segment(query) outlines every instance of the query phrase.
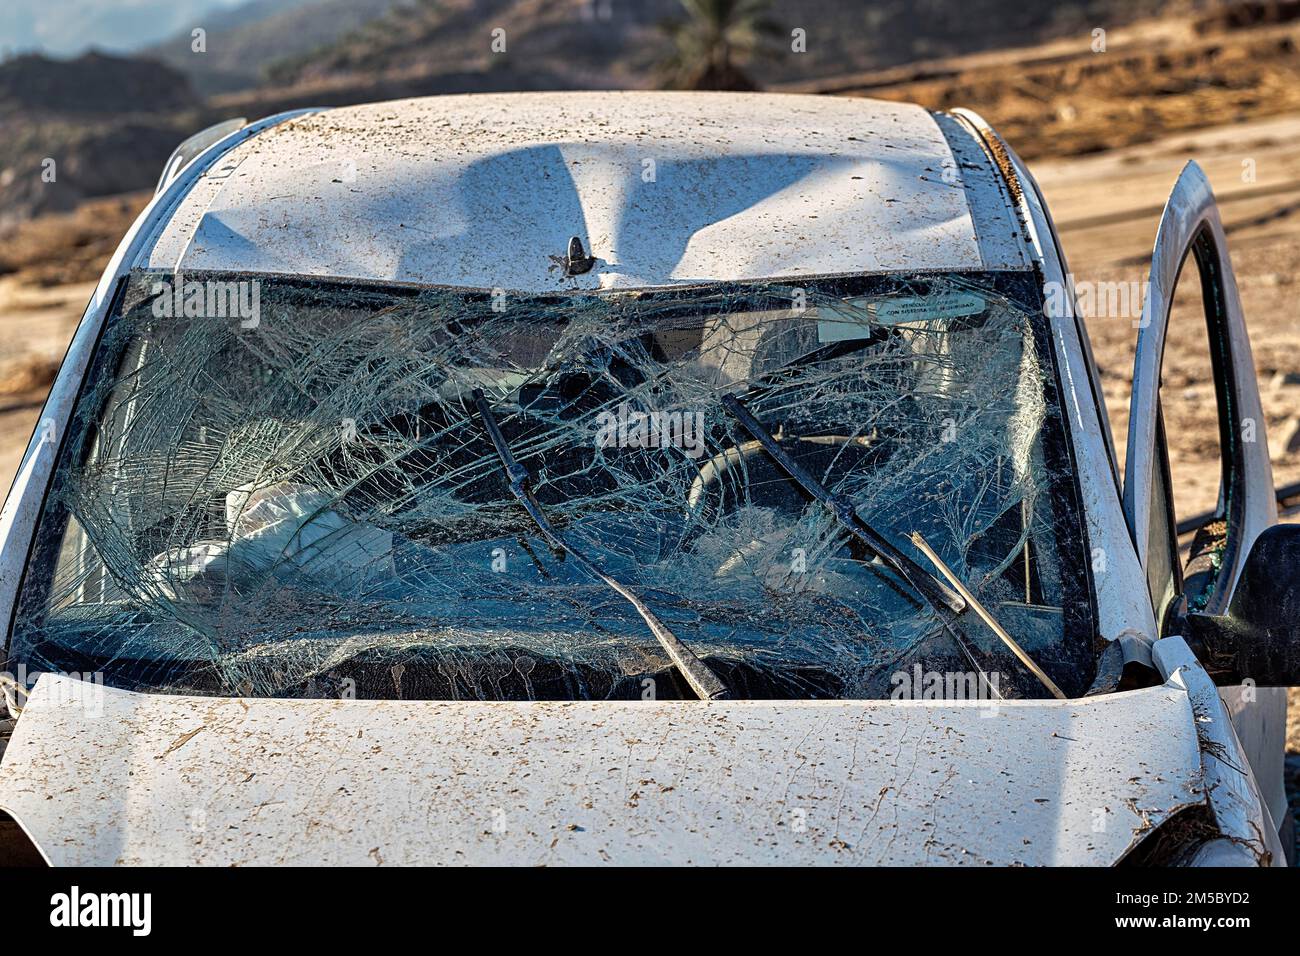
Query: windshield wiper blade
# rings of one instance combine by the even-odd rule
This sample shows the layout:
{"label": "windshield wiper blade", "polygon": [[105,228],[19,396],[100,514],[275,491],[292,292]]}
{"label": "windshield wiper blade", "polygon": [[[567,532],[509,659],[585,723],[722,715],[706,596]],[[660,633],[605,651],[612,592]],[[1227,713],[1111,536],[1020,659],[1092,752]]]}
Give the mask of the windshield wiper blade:
{"label": "windshield wiper blade", "polygon": [[912,542],[946,577],[954,590],[899,551],[857,514],[851,503],[841,496],[832,494],[781,448],[774,437],[738,398],[726,394],[720,402],[764,448],[788,476],[830,511],[844,528],[866,544],[883,561],[898,573],[927,600],[955,640],[966,658],[977,670],[987,686],[996,690],[956,627],[955,616],[970,607],[1056,699],[1066,699],[1063,692],[983,606],[917,532],[911,535]]}
{"label": "windshield wiper blade", "polygon": [[762,447],[787,475],[827,509],[842,527],[861,542],[884,563],[897,573],[937,610],[941,606],[956,614],[966,610],[966,601],[957,593],[898,549],[860,516],[847,498],[830,492],[782,449],[774,437],[737,397],[728,393],[722,397],[721,404]]}
{"label": "windshield wiper blade", "polygon": [[521,503],[544,538],[554,549],[565,553],[586,572],[601,581],[629,602],[645,622],[656,639],[700,700],[726,699],[730,696],[728,688],[713,671],[670,631],[667,627],[635,593],[602,571],[582,553],[574,549],[552,525],[542,510],[529,485],[531,477],[526,467],[517,462],[499,427],[494,414],[481,389],[474,389],[471,393],[474,404],[505,471],[512,495]]}
{"label": "windshield wiper blade", "polygon": [[929,544],[919,532],[913,532],[911,539],[916,547],[922,552],[963,596],[984,622],[1056,699],[1065,700],[1066,696],[1044,671],[983,605]]}

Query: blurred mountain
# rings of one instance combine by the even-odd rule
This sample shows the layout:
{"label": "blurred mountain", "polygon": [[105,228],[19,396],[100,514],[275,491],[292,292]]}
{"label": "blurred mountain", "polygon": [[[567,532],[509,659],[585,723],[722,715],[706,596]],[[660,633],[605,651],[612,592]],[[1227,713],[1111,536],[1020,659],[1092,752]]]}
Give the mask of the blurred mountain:
{"label": "blurred mountain", "polygon": [[55,60],[39,54],[24,54],[0,63],[0,112],[65,113],[132,113],[176,110],[197,106],[200,102],[184,76],[162,63],[138,58],[113,56],[93,51],[71,60]]}
{"label": "blurred mountain", "polygon": [[0,227],[40,213],[71,210],[86,198],[136,190],[152,184],[172,149],[202,120],[203,105],[181,73],[156,61],[93,52],[65,62],[30,53],[0,63]]}
{"label": "blurred mountain", "polygon": [[[671,51],[663,24],[686,16],[679,0],[410,0],[322,48],[284,59],[270,70],[277,85],[333,86],[400,81],[423,92],[567,88],[633,88],[658,84],[658,66]],[[766,54],[745,68],[761,87],[852,73],[923,59],[965,54],[1014,45],[1029,45],[1070,33],[1087,37],[1094,27],[1111,28],[1151,14],[1208,5],[1190,0],[1069,0],[1053,4],[1026,4],[1018,0],[772,0],[766,18],[775,34]],[[495,29],[504,30],[505,52],[492,51]],[[805,49],[794,49],[800,35]]]}
{"label": "blurred mountain", "polygon": [[107,3],[102,0],[3,0],[0,4],[0,53],[40,52],[55,56],[76,56],[91,47],[121,53],[140,49],[200,20],[215,7],[229,4],[235,0],[115,0]]}
{"label": "blurred mountain", "polygon": [[250,0],[238,6],[211,12],[193,23],[206,31],[204,51],[193,49],[192,26],[186,26],[170,38],[143,51],[145,55],[157,58],[186,74],[194,88],[203,95],[250,88],[264,82],[266,65],[292,57],[301,57],[317,49],[335,44],[354,30],[394,8],[402,0]]}

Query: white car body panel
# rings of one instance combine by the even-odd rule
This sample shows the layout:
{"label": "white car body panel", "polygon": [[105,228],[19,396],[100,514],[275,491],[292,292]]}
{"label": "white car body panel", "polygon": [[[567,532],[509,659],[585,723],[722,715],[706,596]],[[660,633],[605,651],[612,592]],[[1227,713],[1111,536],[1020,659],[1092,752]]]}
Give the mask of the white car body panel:
{"label": "white car body panel", "polygon": [[[1011,227],[978,237],[951,150],[932,115],[918,106],[861,100],[727,94],[549,93],[436,97],[331,110],[287,122],[233,148],[187,195],[150,254],[148,267],[169,272],[216,270],[330,276],[517,291],[620,288],[907,269],[1024,268]],[[563,257],[570,237],[579,236],[598,264],[591,272],[567,279],[552,257]]]}
{"label": "white car body panel", "polygon": [[[1237,865],[1287,865],[1274,817],[1261,790],[1254,769],[1248,761],[1231,715],[1209,675],[1182,638],[1169,637],[1156,642],[1153,651],[1153,660],[1169,684],[1183,688],[1189,697],[1199,740],[1206,797],[1225,839],[1211,844],[1226,842],[1233,847]],[[1220,855],[1215,858],[1216,866],[1231,863]]]}
{"label": "white car body panel", "polygon": [[1189,695],[1176,684],[1074,701],[954,701],[512,702],[220,699],[130,693],[47,674],[41,677],[23,713],[0,774],[0,806],[18,820],[50,861],[59,865],[144,864],[736,864],[1108,864],[1178,808],[1204,801],[1196,729]]}

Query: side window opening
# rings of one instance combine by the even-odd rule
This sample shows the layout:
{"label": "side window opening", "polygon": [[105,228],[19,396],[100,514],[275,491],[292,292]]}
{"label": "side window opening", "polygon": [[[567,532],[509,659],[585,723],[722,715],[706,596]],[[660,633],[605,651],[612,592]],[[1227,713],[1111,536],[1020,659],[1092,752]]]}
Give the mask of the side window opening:
{"label": "side window opening", "polygon": [[[1212,595],[1231,535],[1231,504],[1240,457],[1236,447],[1228,377],[1232,370],[1227,342],[1222,339],[1224,300],[1217,252],[1210,231],[1202,229],[1188,247],[1172,300],[1161,365],[1157,448],[1159,460],[1151,494],[1164,499],[1153,503],[1148,581],[1161,630],[1168,634],[1187,611],[1203,609]],[[1189,532],[1180,537],[1176,529],[1181,525]]]}

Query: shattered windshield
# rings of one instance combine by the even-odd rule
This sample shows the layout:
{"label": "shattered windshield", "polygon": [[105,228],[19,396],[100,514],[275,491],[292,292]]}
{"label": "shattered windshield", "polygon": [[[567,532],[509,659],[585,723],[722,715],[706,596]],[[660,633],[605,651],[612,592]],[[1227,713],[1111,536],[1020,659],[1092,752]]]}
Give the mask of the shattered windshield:
{"label": "shattered windshield", "polygon": [[[94,672],[121,688],[218,695],[479,699],[662,699],[695,697],[639,612],[609,584],[629,590],[739,698],[924,696],[912,677],[971,670],[972,655],[1003,696],[1043,696],[1043,690],[969,610],[947,626],[909,582],[859,543],[723,406],[734,395],[792,460],[921,568],[934,568],[909,540],[918,532],[1067,694],[1081,694],[1092,674],[1087,551],[1039,292],[1030,273],[842,277],[801,284],[742,283],[646,292],[534,296],[253,276],[133,274],[120,294],[66,437],[20,595],[8,657],[28,669]],[[562,548],[531,519],[475,404],[476,391]]]}

